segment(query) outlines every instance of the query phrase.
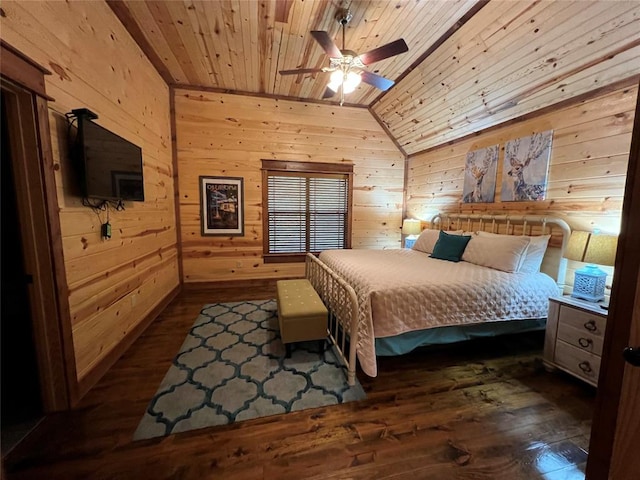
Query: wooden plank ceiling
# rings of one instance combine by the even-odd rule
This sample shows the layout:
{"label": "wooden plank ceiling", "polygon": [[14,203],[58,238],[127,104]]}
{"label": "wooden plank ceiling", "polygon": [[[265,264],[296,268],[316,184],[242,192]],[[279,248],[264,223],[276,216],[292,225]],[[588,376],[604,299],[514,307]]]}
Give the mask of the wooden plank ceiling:
{"label": "wooden plank ceiling", "polygon": [[640,72],[640,1],[491,1],[372,107],[407,154],[412,154],[487,128],[620,81],[629,80],[637,85]]}
{"label": "wooden plank ceiling", "polygon": [[[321,99],[329,78],[329,73],[282,76],[277,72],[284,69],[321,68],[329,65],[328,57],[310,34],[311,30],[326,30],[336,44],[342,48],[341,27],[335,17],[341,7],[348,6],[353,16],[346,28],[345,45],[347,49],[362,53],[403,37],[409,47],[408,52],[372,64],[368,70],[393,80],[408,68],[475,4],[477,0],[424,1],[354,0],[345,3],[335,0],[287,0],[149,1],[108,2],[133,34],[132,28],[139,30],[157,58],[162,62],[163,75],[168,83],[213,88],[229,91],[258,93],[306,99]],[[345,101],[350,104],[368,105],[381,91],[363,83]]]}
{"label": "wooden plank ceiling", "polygon": [[277,97],[321,101],[328,79],[328,73],[281,76],[278,71],[285,69],[328,67],[328,57],[308,32],[324,29],[342,47],[341,28],[335,17],[340,8],[348,7],[354,16],[346,28],[346,48],[362,53],[403,37],[410,51],[372,64],[368,70],[398,82],[386,93],[363,83],[345,99],[346,104],[369,107],[384,124],[406,154],[412,154],[611,84],[636,81],[640,75],[640,2],[636,0],[609,1],[493,0],[268,0],[172,1],[106,0],[169,84]]}

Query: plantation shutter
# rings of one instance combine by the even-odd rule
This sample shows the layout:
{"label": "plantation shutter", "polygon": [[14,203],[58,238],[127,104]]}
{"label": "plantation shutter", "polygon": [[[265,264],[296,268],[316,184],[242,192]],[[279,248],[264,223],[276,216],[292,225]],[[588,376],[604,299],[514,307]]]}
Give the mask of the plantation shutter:
{"label": "plantation shutter", "polygon": [[308,180],[310,192],[309,199],[309,236],[310,242],[308,251],[317,252],[328,249],[338,249],[345,248],[348,197],[347,192],[347,178],[313,178]]}
{"label": "plantation shutter", "polygon": [[345,240],[348,211],[348,183],[345,177],[316,177],[308,174],[303,176],[268,175],[268,221],[269,253],[294,253],[317,252],[328,249],[345,248]]}

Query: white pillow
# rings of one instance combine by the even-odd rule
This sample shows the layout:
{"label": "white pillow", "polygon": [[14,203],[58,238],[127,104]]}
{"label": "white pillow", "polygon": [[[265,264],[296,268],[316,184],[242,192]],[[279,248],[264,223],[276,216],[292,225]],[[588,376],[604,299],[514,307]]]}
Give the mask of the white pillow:
{"label": "white pillow", "polygon": [[544,257],[549,240],[552,235],[543,235],[539,236],[530,237],[530,242],[526,252],[525,258],[518,271],[521,273],[535,273],[540,272],[541,265]]}
{"label": "white pillow", "polygon": [[[420,235],[413,245],[412,249],[424,252],[429,254],[433,253],[433,249],[439,237],[440,230],[436,229],[424,229]],[[447,231],[446,233],[457,235],[463,234],[461,229],[456,231]]]}
{"label": "white pillow", "polygon": [[478,235],[474,235],[468,244],[462,256],[462,260],[471,263],[511,273],[518,272],[521,265],[525,257],[527,248],[530,242],[528,237],[520,236],[503,235],[487,236],[481,234],[485,232],[478,232]]}
{"label": "white pillow", "polygon": [[[524,236],[524,238],[528,238],[530,241],[529,245],[525,253],[525,256],[518,270],[519,273],[536,273],[540,271],[541,266],[548,243],[550,239],[551,235],[542,235],[538,236]],[[508,235],[497,234],[481,231],[477,233],[481,236],[496,238],[497,237],[505,237]]]}

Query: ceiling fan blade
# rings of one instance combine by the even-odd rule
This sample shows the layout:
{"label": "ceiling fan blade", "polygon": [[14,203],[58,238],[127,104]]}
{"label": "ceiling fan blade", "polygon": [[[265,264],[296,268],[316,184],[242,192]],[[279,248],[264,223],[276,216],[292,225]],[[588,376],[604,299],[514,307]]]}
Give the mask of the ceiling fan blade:
{"label": "ceiling fan blade", "polygon": [[359,57],[363,64],[367,65],[408,51],[408,47],[406,43],[403,39],[400,39],[395,41],[361,54]]}
{"label": "ceiling fan blade", "polygon": [[312,31],[310,32],[314,39],[318,42],[325,52],[330,58],[342,58],[342,54],[339,48],[335,44],[329,35],[326,31]]}
{"label": "ceiling fan blade", "polygon": [[336,93],[335,91],[328,87],[327,87],[322,97],[324,99],[333,97]]}
{"label": "ceiling fan blade", "polygon": [[282,75],[284,75],[305,74],[306,73],[319,73],[324,71],[323,69],[315,68],[301,68],[303,69],[286,70],[282,70],[278,72]]}
{"label": "ceiling fan blade", "polygon": [[367,71],[360,72],[362,81],[379,89],[385,91],[389,89],[395,82],[391,80],[376,74]]}

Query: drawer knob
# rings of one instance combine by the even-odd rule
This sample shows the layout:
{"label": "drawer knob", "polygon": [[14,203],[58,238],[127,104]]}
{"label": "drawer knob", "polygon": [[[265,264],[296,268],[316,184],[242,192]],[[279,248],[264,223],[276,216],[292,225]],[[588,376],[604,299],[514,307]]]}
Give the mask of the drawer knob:
{"label": "drawer knob", "polygon": [[584,348],[588,348],[589,347],[593,344],[593,340],[587,338],[581,337],[580,337],[578,341],[580,346]]}
{"label": "drawer knob", "polygon": [[578,364],[578,365],[581,370],[586,374],[590,373],[593,371],[591,366],[588,361],[583,361]]}
{"label": "drawer knob", "polygon": [[597,330],[597,326],[594,320],[590,320],[586,322],[583,324],[584,328],[591,332],[595,332]]}

